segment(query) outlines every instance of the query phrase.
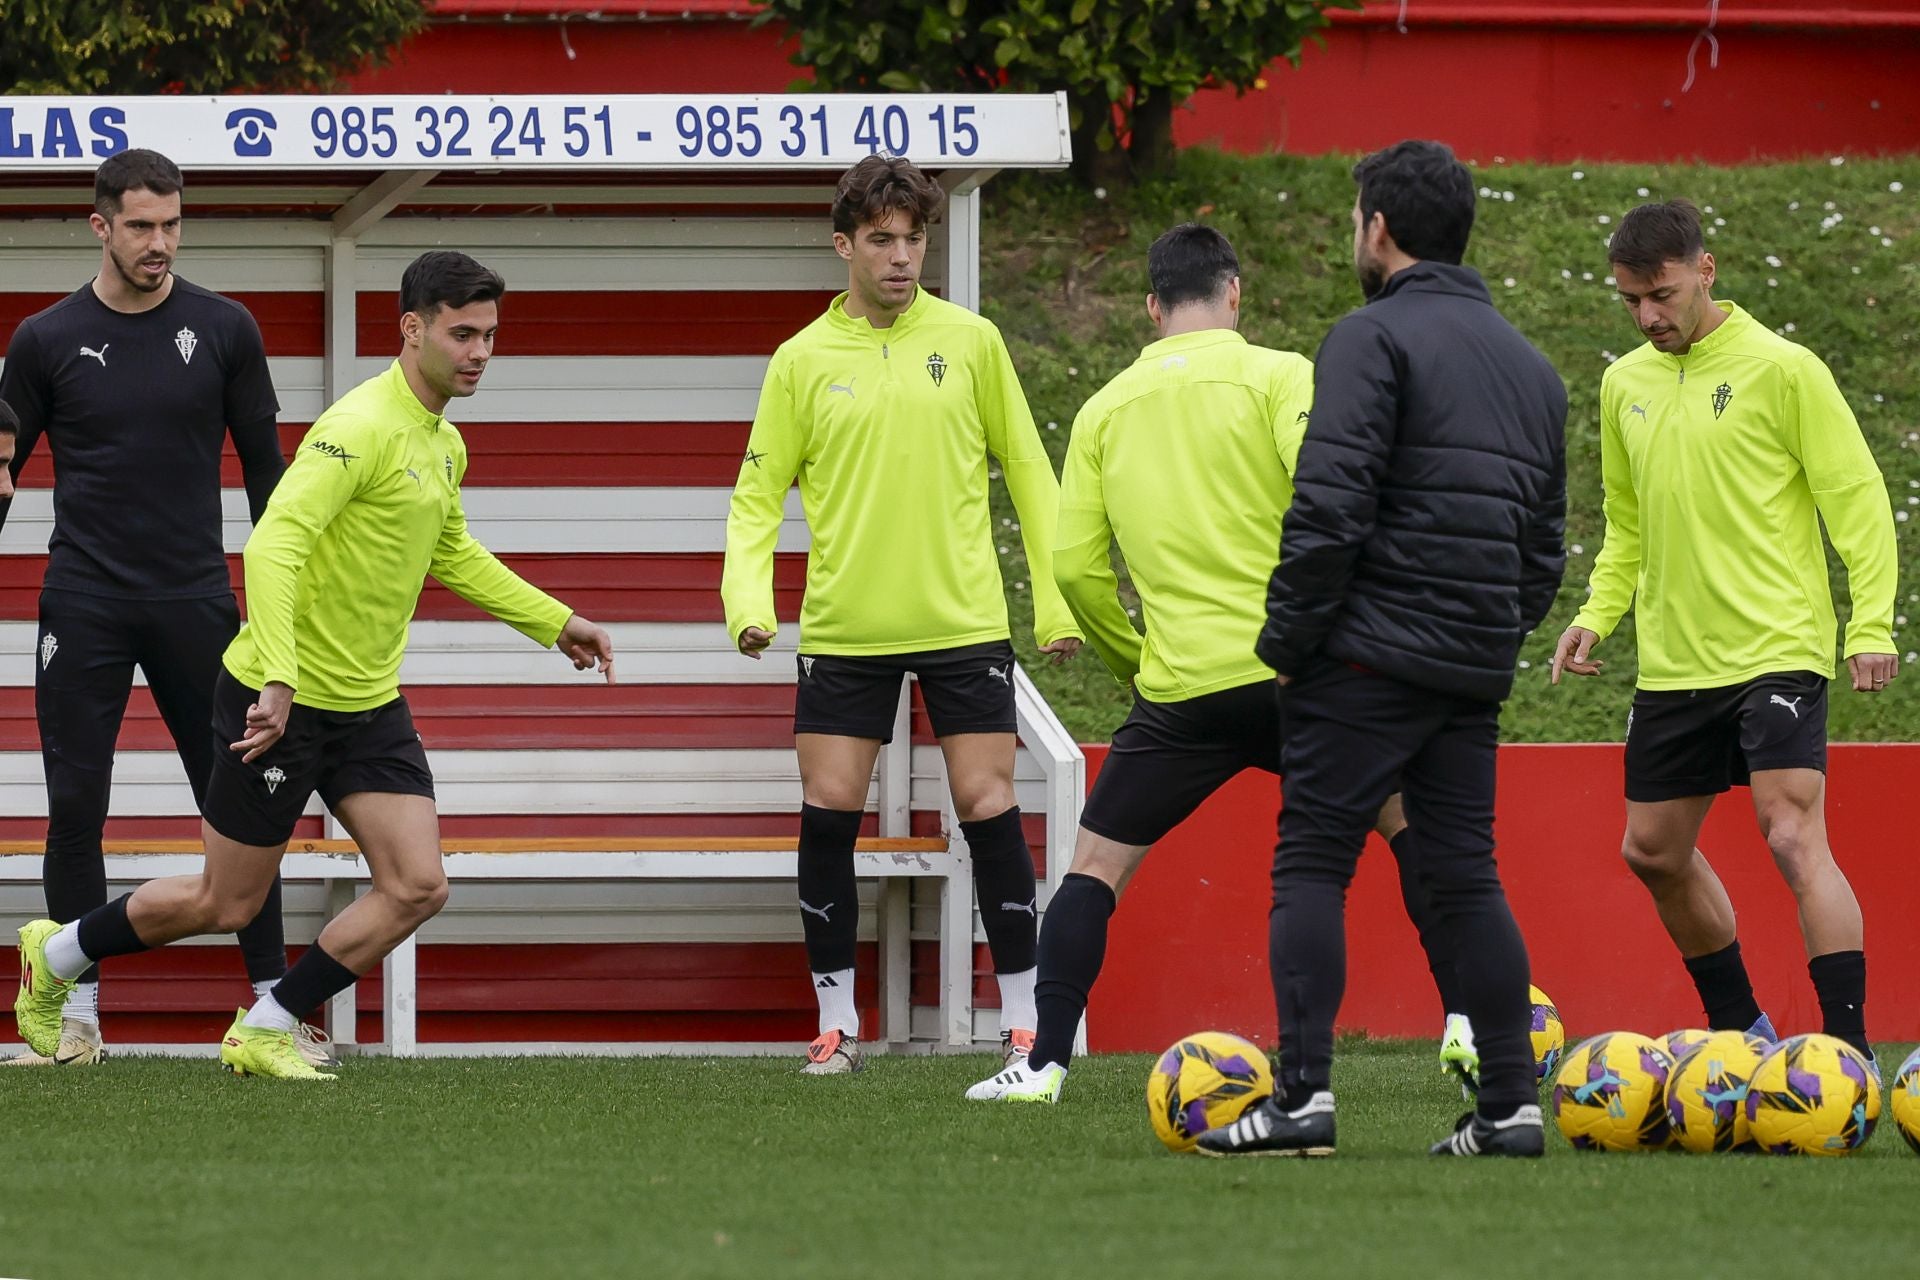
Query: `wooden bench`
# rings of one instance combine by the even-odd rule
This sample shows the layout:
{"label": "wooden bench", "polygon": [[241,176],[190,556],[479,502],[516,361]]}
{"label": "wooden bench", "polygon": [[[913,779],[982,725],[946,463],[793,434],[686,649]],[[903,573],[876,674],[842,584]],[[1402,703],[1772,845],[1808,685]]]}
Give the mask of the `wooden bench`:
{"label": "wooden bench", "polygon": [[[856,842],[855,875],[881,880],[879,905],[881,1040],[902,1047],[909,1038],[910,1007],[909,880],[930,879],[940,882],[940,1023],[947,1046],[968,1046],[973,1040],[971,997],[974,904],[970,860],[963,842],[937,838],[879,837]],[[792,839],[447,839],[441,845],[448,881],[794,880],[798,855]],[[350,839],[304,839],[290,845],[281,867],[283,879],[325,883],[327,919],[347,907],[370,878],[367,865]],[[417,1037],[417,941],[410,937],[384,961],[383,1050],[395,1056],[413,1056],[422,1050]],[[199,872],[204,849],[198,840],[105,841],[110,880],[141,880]],[[0,841],[0,881],[39,881],[44,847],[40,841]],[[330,1033],[342,1047],[356,1044],[356,996],[352,988],[331,1000],[324,1018]]]}

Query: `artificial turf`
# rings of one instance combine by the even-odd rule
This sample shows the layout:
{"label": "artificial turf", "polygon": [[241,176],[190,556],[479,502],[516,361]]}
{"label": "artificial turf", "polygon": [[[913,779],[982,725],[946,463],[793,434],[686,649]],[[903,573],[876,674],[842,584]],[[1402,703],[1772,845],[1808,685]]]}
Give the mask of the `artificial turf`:
{"label": "artificial turf", "polygon": [[7,1177],[0,1203],[0,1275],[47,1280],[112,1277],[871,1276],[1573,1276],[1660,1273],[1747,1277],[1793,1262],[1857,1276],[1912,1275],[1920,1164],[1886,1119],[1864,1150],[1841,1160],[1577,1154],[1552,1132],[1545,1161],[1436,1161],[1423,1153],[1461,1111],[1457,1092],[1437,1075],[1429,1043],[1345,1042],[1336,1075],[1341,1147],[1335,1159],[1215,1161],[1166,1153],[1150,1134],[1144,1103],[1145,1056],[1099,1056],[1076,1063],[1058,1108],[963,1103],[960,1091],[995,1065],[988,1057],[873,1058],[859,1077],[801,1078],[787,1059],[350,1060],[337,1084],[294,1086],[225,1076],[206,1060],[118,1059],[98,1069],[0,1073],[0,1133]]}

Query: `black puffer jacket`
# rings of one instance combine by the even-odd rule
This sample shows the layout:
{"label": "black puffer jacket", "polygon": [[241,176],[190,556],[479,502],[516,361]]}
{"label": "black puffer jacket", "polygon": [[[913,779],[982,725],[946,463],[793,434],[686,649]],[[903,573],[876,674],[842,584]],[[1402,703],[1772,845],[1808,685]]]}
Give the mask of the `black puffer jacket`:
{"label": "black puffer jacket", "polygon": [[1552,607],[1564,567],[1566,390],[1552,364],[1500,316],[1476,271],[1423,261],[1394,275],[1380,296],[1336,324],[1318,350],[1312,416],[1298,460],[1295,502],[1284,519],[1280,563],[1269,584],[1267,623],[1256,646],[1260,657],[1283,675],[1297,675],[1317,656],[1358,665],[1416,685],[1473,699],[1500,700],[1510,693],[1519,644]]}

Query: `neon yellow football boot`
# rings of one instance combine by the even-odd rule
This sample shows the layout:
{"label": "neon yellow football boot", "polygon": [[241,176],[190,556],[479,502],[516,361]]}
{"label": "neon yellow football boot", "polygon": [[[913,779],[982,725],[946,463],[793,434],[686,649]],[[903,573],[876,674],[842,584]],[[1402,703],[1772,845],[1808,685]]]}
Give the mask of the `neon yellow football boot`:
{"label": "neon yellow football boot", "polygon": [[51,920],[43,919],[30,922],[19,929],[20,985],[14,1005],[18,1032],[36,1054],[53,1058],[57,1053],[62,1033],[62,1010],[77,981],[57,979],[47,963],[45,944],[63,926]]}
{"label": "neon yellow football boot", "polygon": [[245,1026],[246,1009],[240,1009],[221,1042],[220,1061],[225,1069],[241,1076],[250,1075],[289,1080],[334,1081],[338,1076],[318,1071],[302,1057],[293,1033]]}

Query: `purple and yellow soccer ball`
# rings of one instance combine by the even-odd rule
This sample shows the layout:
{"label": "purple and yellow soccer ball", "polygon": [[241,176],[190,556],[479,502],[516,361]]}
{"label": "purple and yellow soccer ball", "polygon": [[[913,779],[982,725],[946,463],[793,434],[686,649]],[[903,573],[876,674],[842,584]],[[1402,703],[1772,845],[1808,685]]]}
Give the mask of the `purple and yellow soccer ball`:
{"label": "purple and yellow soccer ball", "polygon": [[1711,1033],[1677,1061],[1667,1088],[1666,1107],[1675,1147],[1694,1153],[1729,1152],[1751,1145],[1750,1129],[1745,1106],[1751,1079],[1771,1045],[1759,1044],[1742,1032],[1729,1030]]}
{"label": "purple and yellow soccer ball", "polygon": [[1564,1026],[1559,1012],[1550,998],[1538,986],[1530,986],[1531,1013],[1530,1038],[1536,1069],[1536,1081],[1545,1081],[1552,1077],[1564,1053],[1566,1041]]}
{"label": "purple and yellow soccer ball", "polygon": [[1669,1055],[1677,1065],[1695,1049],[1706,1042],[1714,1033],[1701,1028],[1685,1028],[1668,1032],[1661,1040]]}
{"label": "purple and yellow soccer ball", "polygon": [[1889,1096],[1889,1110],[1896,1127],[1910,1148],[1920,1155],[1920,1049],[1916,1049],[1899,1067]]}
{"label": "purple and yellow soccer ball", "polygon": [[1866,1143],[1878,1121],[1881,1107],[1881,1085],[1870,1061],[1840,1039],[1820,1034],[1808,1034],[1781,1041],[1762,1058],[1749,1086],[1746,1109],[1752,1139],[1759,1148],[1770,1153],[1845,1156]]}
{"label": "purple and yellow soccer ball", "polygon": [[1591,1037],[1568,1051],[1555,1076],[1550,1106],[1559,1130],[1576,1149],[1623,1152],[1654,1151],[1666,1146],[1670,1134],[1665,1093],[1674,1065],[1661,1042],[1633,1032],[1614,1032]]}
{"label": "purple and yellow soccer ball", "polygon": [[1230,1124],[1249,1108],[1273,1093],[1273,1078],[1267,1055],[1249,1041],[1228,1033],[1207,1031],[1184,1037],[1157,1057],[1147,1085],[1148,1112],[1155,1134],[1174,1153],[1193,1150],[1201,1133]]}

